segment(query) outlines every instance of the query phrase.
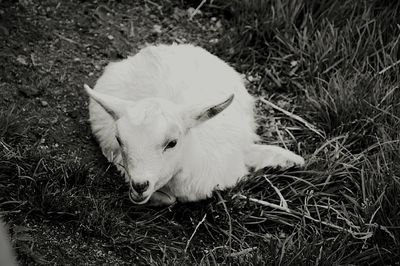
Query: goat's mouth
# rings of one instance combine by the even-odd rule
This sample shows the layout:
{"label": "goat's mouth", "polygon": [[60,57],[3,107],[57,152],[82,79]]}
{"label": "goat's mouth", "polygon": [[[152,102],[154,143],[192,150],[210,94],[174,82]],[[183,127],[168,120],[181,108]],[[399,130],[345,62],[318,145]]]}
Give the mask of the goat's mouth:
{"label": "goat's mouth", "polygon": [[142,196],[135,195],[133,191],[129,191],[129,199],[130,199],[132,203],[139,205],[147,203],[151,196],[151,194],[147,196],[144,197]]}

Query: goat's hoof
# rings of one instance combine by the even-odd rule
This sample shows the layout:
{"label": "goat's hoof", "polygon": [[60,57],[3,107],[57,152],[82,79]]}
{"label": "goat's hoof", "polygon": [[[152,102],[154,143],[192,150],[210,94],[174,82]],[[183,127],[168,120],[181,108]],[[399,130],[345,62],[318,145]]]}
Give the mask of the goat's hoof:
{"label": "goat's hoof", "polygon": [[303,157],[300,156],[295,154],[291,154],[291,155],[287,157],[285,162],[284,162],[280,165],[279,166],[283,168],[299,167],[303,167],[305,165],[305,161]]}
{"label": "goat's hoof", "polygon": [[148,203],[149,205],[154,206],[166,206],[174,204],[177,200],[175,196],[171,195],[170,194],[163,191],[157,191],[153,193]]}

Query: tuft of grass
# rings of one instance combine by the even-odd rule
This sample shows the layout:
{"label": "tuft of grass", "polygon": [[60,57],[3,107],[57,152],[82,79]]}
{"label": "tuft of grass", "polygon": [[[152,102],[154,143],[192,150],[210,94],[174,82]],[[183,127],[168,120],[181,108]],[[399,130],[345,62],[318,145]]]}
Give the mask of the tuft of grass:
{"label": "tuft of grass", "polygon": [[27,130],[19,120],[20,117],[16,114],[16,110],[15,106],[5,110],[1,110],[0,113],[0,141],[3,143],[15,143],[25,134]]}

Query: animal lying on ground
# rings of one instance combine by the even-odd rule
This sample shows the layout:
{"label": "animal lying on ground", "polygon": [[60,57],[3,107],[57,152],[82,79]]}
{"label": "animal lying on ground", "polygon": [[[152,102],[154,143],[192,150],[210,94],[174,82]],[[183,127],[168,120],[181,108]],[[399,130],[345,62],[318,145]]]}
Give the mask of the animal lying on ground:
{"label": "animal lying on ground", "polygon": [[5,224],[0,220],[0,266],[15,266],[17,265],[13,250],[10,241]]}
{"label": "animal lying on ground", "polygon": [[130,188],[129,197],[135,203],[171,204],[177,201],[196,201],[209,197],[215,189],[224,189],[234,186],[240,178],[248,174],[249,168],[278,167],[303,166],[304,159],[290,151],[276,146],[256,144],[259,139],[255,132],[256,125],[253,112],[254,98],[247,92],[240,74],[222,60],[201,48],[190,45],[159,45],[146,47],[133,56],[119,62],[110,63],[98,80],[93,90],[85,84],[85,89],[90,98],[89,108],[91,128],[101,147],[103,154],[123,173]]}

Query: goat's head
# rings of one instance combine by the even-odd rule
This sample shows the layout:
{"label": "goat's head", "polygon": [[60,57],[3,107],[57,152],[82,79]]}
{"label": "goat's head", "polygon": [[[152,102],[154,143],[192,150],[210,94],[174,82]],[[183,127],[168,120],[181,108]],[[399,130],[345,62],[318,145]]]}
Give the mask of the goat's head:
{"label": "goat's head", "polygon": [[159,98],[147,98],[135,102],[125,100],[94,91],[85,85],[85,89],[89,96],[102,107],[115,121],[115,141],[119,146],[119,151],[122,156],[122,167],[130,188],[130,199],[137,204],[145,204],[154,192],[164,186],[180,169],[180,163],[184,155],[184,151],[187,140],[185,137],[189,130],[217,115],[230,105],[234,98],[233,94],[220,103],[198,107],[178,105],[170,101]]}

